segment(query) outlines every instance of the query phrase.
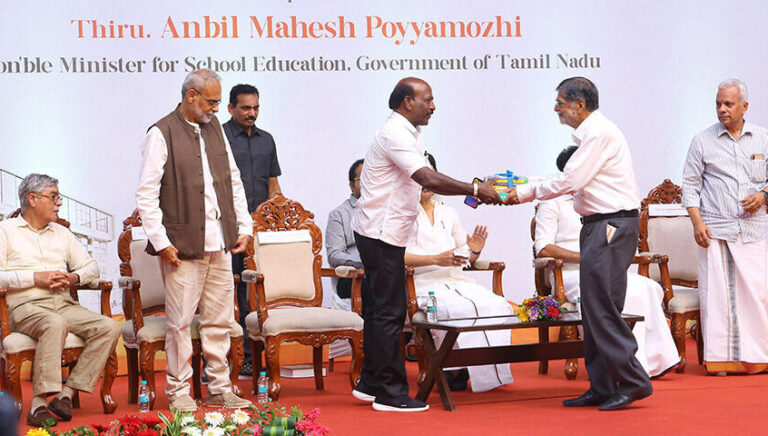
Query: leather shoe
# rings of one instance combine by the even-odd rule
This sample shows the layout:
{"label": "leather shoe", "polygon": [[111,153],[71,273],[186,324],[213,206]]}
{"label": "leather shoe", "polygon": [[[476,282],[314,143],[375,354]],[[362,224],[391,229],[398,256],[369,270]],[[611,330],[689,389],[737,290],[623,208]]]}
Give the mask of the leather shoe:
{"label": "leather shoe", "polygon": [[61,398],[55,397],[48,403],[48,409],[54,413],[64,421],[70,421],[72,417],[72,412],[71,399],[67,397]]}
{"label": "leather shoe", "polygon": [[647,389],[631,395],[623,394],[617,394],[600,404],[598,408],[601,411],[609,411],[623,409],[635,401],[640,400],[649,396],[653,393],[653,387]]}
{"label": "leather shoe", "polygon": [[579,397],[562,401],[563,406],[568,407],[580,407],[595,406],[599,405],[606,400],[594,391],[590,389],[583,394]]}
{"label": "leather shoe", "polygon": [[51,424],[51,426],[55,426],[57,423],[56,419],[51,414],[46,406],[41,406],[36,409],[28,414],[26,421],[29,426],[37,428],[46,426],[46,423]]}

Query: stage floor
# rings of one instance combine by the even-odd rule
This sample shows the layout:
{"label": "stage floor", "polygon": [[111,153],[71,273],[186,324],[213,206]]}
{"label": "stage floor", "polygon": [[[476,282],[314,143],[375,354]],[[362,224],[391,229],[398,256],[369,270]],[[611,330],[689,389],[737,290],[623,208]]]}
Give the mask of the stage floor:
{"label": "stage floor", "polygon": [[[337,362],[335,370],[325,377],[325,391],[315,391],[313,379],[284,379],[280,402],[285,405],[298,405],[307,411],[317,407],[323,412],[316,422],[330,428],[332,435],[398,435],[409,434],[446,436],[451,435],[523,434],[594,435],[599,434],[642,435],[754,434],[764,420],[768,404],[768,375],[715,377],[706,375],[703,368],[696,364],[695,343],[689,339],[687,346],[689,363],[685,374],[670,373],[654,382],[655,394],[621,411],[601,413],[594,408],[569,409],[560,406],[563,399],[579,395],[589,386],[581,361],[577,379],[569,382],[563,374],[563,361],[552,361],[549,375],[537,375],[537,363],[512,364],[515,383],[486,393],[454,392],[457,409],[454,413],[443,410],[438,393],[434,390],[429,399],[430,411],[422,413],[391,413],[375,412],[370,406],[359,402],[352,397],[347,372],[348,362]],[[114,388],[115,397],[120,404],[114,415],[103,415],[97,395],[81,395],[82,408],[74,411],[73,421],[56,425],[55,430],[64,430],[80,424],[102,424],[126,414],[135,414],[138,406],[126,404],[127,390],[127,377],[117,377]],[[412,396],[416,393],[415,381],[417,365],[409,362],[407,366]],[[24,382],[25,408],[21,418],[22,424],[28,411],[32,383]],[[168,401],[160,394],[156,404],[159,411],[167,411]],[[160,393],[164,386],[164,372],[157,372],[156,377]],[[246,391],[250,385],[250,381],[240,380],[240,387]],[[25,434],[29,427],[22,425],[19,434]]]}

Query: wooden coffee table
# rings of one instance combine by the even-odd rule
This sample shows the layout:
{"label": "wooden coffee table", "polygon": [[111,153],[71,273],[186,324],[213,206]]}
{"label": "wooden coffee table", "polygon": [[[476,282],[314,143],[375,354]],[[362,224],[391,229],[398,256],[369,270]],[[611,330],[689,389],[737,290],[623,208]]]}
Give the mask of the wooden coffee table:
{"label": "wooden coffee table", "polygon": [[[579,311],[562,314],[560,319],[553,321],[521,322],[516,315],[489,317],[466,318],[447,320],[440,320],[436,323],[413,321],[411,324],[425,346],[427,368],[424,381],[420,386],[416,399],[425,403],[436,382],[444,408],[452,412],[456,408],[442,368],[478,365],[535,361],[543,361],[584,357],[583,340],[531,343],[525,344],[458,349],[452,349],[459,334],[463,332],[533,328],[545,329],[561,326],[579,326],[582,322]],[[437,350],[430,330],[441,330],[447,332],[441,346]],[[643,321],[643,316],[623,314],[623,318],[632,328],[636,322]]]}

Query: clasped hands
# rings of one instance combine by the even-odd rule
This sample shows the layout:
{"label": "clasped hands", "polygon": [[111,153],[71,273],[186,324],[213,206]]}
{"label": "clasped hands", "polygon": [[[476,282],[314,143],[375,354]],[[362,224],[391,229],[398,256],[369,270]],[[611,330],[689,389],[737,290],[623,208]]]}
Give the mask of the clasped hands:
{"label": "clasped hands", "polygon": [[43,271],[34,273],[34,283],[36,287],[49,289],[54,292],[68,291],[71,285],[77,284],[79,280],[79,276],[74,273],[70,273],[59,271]]}

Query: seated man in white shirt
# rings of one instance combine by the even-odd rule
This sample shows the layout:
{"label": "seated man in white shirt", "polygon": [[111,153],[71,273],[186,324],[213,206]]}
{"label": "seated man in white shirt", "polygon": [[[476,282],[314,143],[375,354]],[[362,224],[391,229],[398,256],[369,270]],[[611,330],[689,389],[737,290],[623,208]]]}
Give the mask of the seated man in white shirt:
{"label": "seated man in white shirt", "polygon": [[[33,369],[33,397],[26,423],[34,427],[41,427],[47,422],[57,422],[50,412],[54,412],[61,420],[68,421],[72,418],[71,399],[76,390],[92,392],[118,339],[119,326],[113,319],[93,312],[81,306],[70,297],[70,285],[91,282],[99,277],[99,269],[96,262],[68,229],[56,223],[61,200],[56,179],[46,175],[30,174],[22,180],[19,189],[21,216],[0,222],[0,286],[8,289],[7,301],[12,329],[37,339]],[[69,331],[85,340],[85,346],[77,365],[72,369],[63,390],[61,386],[61,354]],[[46,407],[46,396],[54,393],[58,394]]]}
{"label": "seated man in white shirt", "polygon": [[[633,331],[638,347],[636,357],[650,377],[659,377],[678,364],[680,360],[662,308],[663,290],[657,282],[637,274],[628,272],[627,288],[624,307],[624,312],[645,316],[645,321],[636,324]],[[563,272],[563,276],[566,298],[569,302],[576,304],[580,296],[579,267],[580,258],[579,247],[579,235],[582,226],[574,209],[572,196],[563,196],[554,199],[541,202],[537,210],[534,248],[537,257],[551,257],[563,259],[566,263]],[[558,169],[562,171],[571,155],[577,148],[572,145],[561,152],[557,160]]]}

